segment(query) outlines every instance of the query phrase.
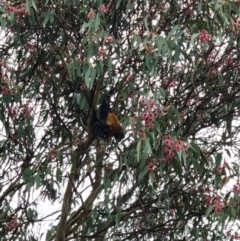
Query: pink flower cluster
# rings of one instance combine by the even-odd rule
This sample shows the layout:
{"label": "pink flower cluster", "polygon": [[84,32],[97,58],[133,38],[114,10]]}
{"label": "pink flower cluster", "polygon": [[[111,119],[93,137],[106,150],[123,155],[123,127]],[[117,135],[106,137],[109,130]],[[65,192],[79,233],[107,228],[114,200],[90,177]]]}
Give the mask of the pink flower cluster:
{"label": "pink flower cluster", "polygon": [[24,118],[26,118],[32,115],[31,114],[31,113],[33,109],[33,107],[32,107],[27,104],[21,107],[20,108],[16,106],[12,106],[7,109],[7,110],[9,117],[13,118],[17,118],[20,112],[22,114]]}
{"label": "pink flower cluster", "polygon": [[146,169],[148,170],[149,177],[150,176],[152,181],[156,183],[157,182],[157,178],[156,178],[158,170],[158,167],[160,163],[160,160],[159,160],[156,162],[151,161],[146,165]]}
{"label": "pink flower cluster", "polygon": [[217,171],[217,174],[220,175],[223,173],[224,169],[224,167],[219,166],[216,171]]}
{"label": "pink flower cluster", "polygon": [[240,23],[236,22],[234,22],[233,25],[238,31],[240,28]]}
{"label": "pink flower cluster", "polygon": [[214,208],[215,212],[219,212],[224,208],[224,204],[220,201],[216,201],[214,204]]}
{"label": "pink flower cluster", "polygon": [[207,206],[210,206],[212,203],[212,199],[211,195],[205,195],[204,197],[204,201]]}
{"label": "pink flower cluster", "polygon": [[107,13],[109,10],[108,6],[107,6],[103,4],[101,5],[100,5],[98,9],[100,12]]}
{"label": "pink flower cluster", "polygon": [[198,38],[200,42],[207,42],[211,40],[212,38],[212,36],[205,30],[204,30],[200,31],[200,33],[198,34]]}
{"label": "pink flower cluster", "polygon": [[3,86],[1,87],[1,91],[3,95],[7,95],[12,93],[11,89],[7,88],[9,87]]}
{"label": "pink flower cluster", "polygon": [[175,213],[174,209],[170,209],[169,212],[170,216],[174,216],[175,214]]}
{"label": "pink flower cluster", "polygon": [[147,164],[149,165],[146,165],[147,170],[152,173],[157,171],[158,170],[157,166],[152,163],[154,162],[150,162],[150,163]]}
{"label": "pink flower cluster", "polygon": [[81,84],[80,86],[80,90],[86,90],[87,88],[85,84]]}
{"label": "pink flower cluster", "polygon": [[217,167],[216,171],[218,175],[221,175],[225,173],[225,168],[229,166],[228,165],[226,161],[224,161],[223,165],[218,167]]}
{"label": "pink flower cluster", "polygon": [[232,188],[233,192],[234,192],[238,193],[240,196],[240,182],[237,182],[237,183],[233,185],[233,190]]}
{"label": "pink flower cluster", "polygon": [[187,106],[191,106],[195,104],[196,102],[196,100],[191,98],[189,99],[188,100],[186,104]]}
{"label": "pink flower cluster", "polygon": [[154,128],[154,124],[155,118],[159,115],[159,111],[155,105],[154,101],[151,98],[148,102],[146,99],[142,98],[140,101],[141,106],[144,108],[144,112],[141,115],[141,120],[145,122],[145,128],[149,129],[147,130],[152,130]]}
{"label": "pink flower cluster", "polygon": [[197,114],[196,117],[196,119],[200,121],[201,120],[206,118],[206,115],[204,114]]}
{"label": "pink flower cluster", "polygon": [[100,47],[98,51],[97,59],[98,57],[98,59],[103,58],[106,56],[106,52],[104,48]]}
{"label": "pink flower cluster", "polygon": [[212,69],[210,73],[211,76],[214,76],[218,74],[218,70],[216,69]]}
{"label": "pink flower cluster", "polygon": [[143,128],[142,127],[139,131],[139,136],[143,139],[147,138],[146,137],[145,129]]}
{"label": "pink flower cluster", "polygon": [[[57,154],[55,150],[52,150],[49,155],[49,157],[52,161],[53,160],[57,158]],[[47,181],[50,183],[50,180]]]}
{"label": "pink flower cluster", "polygon": [[127,76],[126,81],[125,79],[126,83],[132,82],[130,81],[134,80],[134,76],[135,77],[133,74],[129,74],[131,75]]}
{"label": "pink flower cluster", "polygon": [[9,5],[7,5],[6,10],[6,11],[10,13],[11,12],[17,14],[25,14],[26,12],[26,7],[24,3],[22,3],[19,8],[14,7]]}
{"label": "pink flower cluster", "polygon": [[74,145],[77,146],[82,145],[86,140],[86,138],[82,137],[84,138],[79,138],[77,137],[74,142]]}
{"label": "pink flower cluster", "polygon": [[185,12],[185,14],[189,16],[190,17],[192,17],[194,13],[192,9],[190,8],[188,8]]}
{"label": "pink flower cluster", "polygon": [[113,37],[109,36],[105,38],[106,43],[112,43],[113,41]]}
{"label": "pink flower cluster", "polygon": [[228,236],[232,238],[232,240],[240,240],[240,234],[236,233],[238,232],[232,233],[232,230],[229,230],[227,233]]}
{"label": "pink flower cluster", "polygon": [[228,56],[224,61],[224,64],[228,66],[233,66],[234,65],[234,61],[232,56]]}
{"label": "pink flower cluster", "polygon": [[176,152],[183,151],[189,150],[188,149],[189,147],[181,140],[174,141],[170,135],[168,135],[165,140],[165,144],[164,153],[166,154],[167,158],[166,157],[166,162],[170,162],[174,157]]}
{"label": "pink flower cluster", "polygon": [[8,225],[8,229],[10,232],[14,230],[18,225],[17,218],[15,215],[14,217],[11,217],[13,218],[9,221]]}
{"label": "pink flower cluster", "polygon": [[222,201],[217,196],[205,195],[204,197],[204,201],[207,206],[213,205],[215,212],[220,212],[224,207],[224,205]]}
{"label": "pink flower cluster", "polygon": [[162,88],[167,89],[171,89],[169,88],[174,87],[178,84],[177,83],[176,79],[168,78],[164,78],[166,79],[163,79],[161,84]]}
{"label": "pink flower cluster", "polygon": [[96,14],[95,13],[92,9],[89,13],[88,11],[87,18],[90,19],[94,18]]}
{"label": "pink flower cluster", "polygon": [[8,109],[8,113],[9,117],[16,118],[18,113],[18,108],[15,106],[10,107]]}
{"label": "pink flower cluster", "polygon": [[31,112],[32,112],[33,108],[27,105],[25,106],[21,109],[21,112],[25,118],[29,116],[30,116]]}
{"label": "pink flower cluster", "polygon": [[[8,64],[6,64],[8,63],[2,60],[0,60],[0,65],[4,68],[5,72],[10,72],[14,69],[11,67],[10,68]],[[3,76],[3,72],[1,69],[1,73]]]}
{"label": "pink flower cluster", "polygon": [[32,51],[36,51],[37,49],[37,47],[29,43],[25,44],[24,47],[28,50]]}

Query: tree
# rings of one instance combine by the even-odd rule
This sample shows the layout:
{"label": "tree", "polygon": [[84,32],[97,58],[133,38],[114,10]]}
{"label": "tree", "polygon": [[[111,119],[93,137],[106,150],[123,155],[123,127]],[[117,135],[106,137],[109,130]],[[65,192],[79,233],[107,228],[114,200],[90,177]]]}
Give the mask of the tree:
{"label": "tree", "polygon": [[[240,69],[239,48],[239,1],[179,1],[124,0],[110,1],[97,0],[33,1],[1,1],[1,88],[0,111],[1,128],[0,231],[1,240],[140,240],[236,240],[240,238],[238,231],[240,209],[239,154],[239,116],[240,96],[239,73]],[[93,131],[93,115],[108,91],[113,85],[116,90],[111,99],[113,109],[123,124],[126,138],[117,144],[113,139],[101,140]],[[44,215],[38,210],[41,205],[54,208],[46,208]],[[36,234],[38,223],[45,223],[44,227]]]}

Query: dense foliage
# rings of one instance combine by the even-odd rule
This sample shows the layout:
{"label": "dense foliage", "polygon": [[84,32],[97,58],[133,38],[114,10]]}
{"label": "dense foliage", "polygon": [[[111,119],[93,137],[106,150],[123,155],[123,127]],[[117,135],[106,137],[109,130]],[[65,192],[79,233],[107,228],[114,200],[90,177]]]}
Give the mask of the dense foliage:
{"label": "dense foliage", "polygon": [[[145,0],[44,0],[0,1],[1,36],[0,49],[1,58],[0,65],[1,76],[0,107],[1,133],[0,140],[0,240],[98,240],[240,240],[238,231],[240,208],[239,153],[240,78],[240,36],[239,1],[219,0],[198,1],[180,0],[165,1]],[[125,138],[118,144],[112,138],[106,141],[98,138],[93,131],[93,113],[99,106],[105,95],[113,85],[117,89],[112,97],[112,108],[125,128]]]}

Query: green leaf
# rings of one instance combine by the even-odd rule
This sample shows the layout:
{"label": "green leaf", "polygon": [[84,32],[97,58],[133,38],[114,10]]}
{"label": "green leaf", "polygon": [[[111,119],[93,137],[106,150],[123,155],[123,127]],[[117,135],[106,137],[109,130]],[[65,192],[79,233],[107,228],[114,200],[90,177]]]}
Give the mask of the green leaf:
{"label": "green leaf", "polygon": [[149,32],[148,23],[148,17],[145,17],[143,21],[144,23],[145,29],[146,27],[147,32]]}
{"label": "green leaf", "polygon": [[176,41],[184,34],[184,30],[182,30],[178,32],[174,39],[174,42],[178,42]]}
{"label": "green leaf", "polygon": [[133,50],[134,49],[138,49],[141,43],[141,37],[139,35],[135,35],[132,40],[131,45],[131,49]]}
{"label": "green leaf", "polygon": [[113,66],[112,61],[112,60],[110,57],[108,60],[108,72],[110,76],[111,74]]}
{"label": "green leaf", "polygon": [[139,180],[140,182],[143,178],[148,172],[148,170],[144,167],[141,171],[139,176]]}
{"label": "green leaf", "polygon": [[221,165],[222,157],[222,153],[217,153],[216,160],[216,167],[219,167]]}
{"label": "green leaf", "polygon": [[27,168],[23,171],[22,175],[24,182],[28,182],[29,179],[32,178],[32,174],[33,174],[31,169],[29,167]]}
{"label": "green leaf", "polygon": [[215,175],[214,184],[216,190],[220,189],[219,188],[219,187],[221,180],[221,176],[219,175]]}
{"label": "green leaf", "polygon": [[235,207],[234,209],[231,205],[230,210],[230,214],[233,219],[236,219],[237,217],[237,213],[235,209]]}
{"label": "green leaf", "polygon": [[191,141],[190,146],[196,153],[199,153],[199,149],[198,145],[196,145],[193,141],[192,143]]}
{"label": "green leaf", "polygon": [[164,41],[162,37],[161,36],[157,36],[155,42],[156,45],[158,49],[158,54],[160,54],[162,50],[163,42]]}
{"label": "green leaf", "polygon": [[205,216],[207,218],[213,210],[214,208],[212,205],[208,207],[206,211]]}
{"label": "green leaf", "polygon": [[104,185],[104,189],[106,190],[111,187],[111,181],[108,176],[105,176],[104,179],[104,183],[103,181]]}
{"label": "green leaf", "polygon": [[57,168],[56,173],[56,178],[58,182],[58,183],[62,183],[62,172],[60,168]]}
{"label": "green leaf", "polygon": [[226,123],[228,135],[230,138],[232,134],[232,126],[233,116],[227,116],[226,119]]}
{"label": "green leaf", "polygon": [[166,98],[166,91],[162,88],[160,86],[159,90],[161,95],[165,98]]}
{"label": "green leaf", "polygon": [[190,40],[191,44],[194,44],[195,39],[198,37],[199,33],[196,33],[192,35],[191,38],[191,42]]}
{"label": "green leaf", "polygon": [[145,139],[144,144],[144,150],[143,148],[144,152],[143,150],[144,158],[145,158],[149,155],[153,154],[152,153],[152,149],[150,143],[148,139]]}
{"label": "green leaf", "polygon": [[198,172],[200,174],[201,174],[203,170],[199,163],[199,160],[194,158],[193,156],[191,159],[191,160],[194,166]]}
{"label": "green leaf", "polygon": [[41,185],[42,183],[42,177],[41,179],[42,173],[40,173],[38,172],[34,177],[34,181],[36,185],[37,190]]}
{"label": "green leaf", "polygon": [[103,65],[103,60],[99,60],[97,64],[96,73],[98,78],[103,72],[103,68],[104,64]]}
{"label": "green leaf", "polygon": [[26,3],[25,8],[26,6],[26,11],[29,13],[30,12],[29,1],[30,0],[27,0]]}
{"label": "green leaf", "polygon": [[90,79],[91,77],[91,84],[90,89],[91,89],[95,81],[96,75],[96,70],[94,67],[91,72]]}
{"label": "green leaf", "polygon": [[36,11],[37,11],[37,7],[34,0],[31,0],[32,6],[35,10]]}
{"label": "green leaf", "polygon": [[115,218],[116,224],[118,226],[119,226],[121,218],[121,209],[119,208]]}
{"label": "green leaf", "polygon": [[74,93],[74,98],[72,99],[76,99],[75,100],[79,107],[81,103],[81,94],[79,93]]}
{"label": "green leaf", "polygon": [[43,24],[42,22],[43,26],[47,26],[46,25],[51,18],[52,15],[54,14],[52,10],[47,12],[44,14]]}
{"label": "green leaf", "polygon": [[172,164],[176,173],[179,175],[181,175],[182,171],[182,167],[178,159],[177,158],[174,158],[173,162],[172,160]]}
{"label": "green leaf", "polygon": [[142,141],[142,139],[140,139],[137,144],[137,160],[139,163],[140,159],[140,152]]}
{"label": "green leaf", "polygon": [[97,32],[100,24],[101,19],[99,13],[98,13],[95,18],[94,25],[95,32],[96,30]]}
{"label": "green leaf", "polygon": [[90,89],[91,84],[90,83],[90,77],[92,68],[89,66],[88,67],[88,68],[86,72],[85,73],[85,83],[88,89]]}
{"label": "green leaf", "polygon": [[181,50],[179,45],[177,43],[175,47],[174,57],[174,61],[175,63],[179,61],[180,59],[180,54]]}
{"label": "green leaf", "polygon": [[170,39],[175,32],[179,27],[179,25],[175,25],[168,34],[167,37],[168,41]]}

